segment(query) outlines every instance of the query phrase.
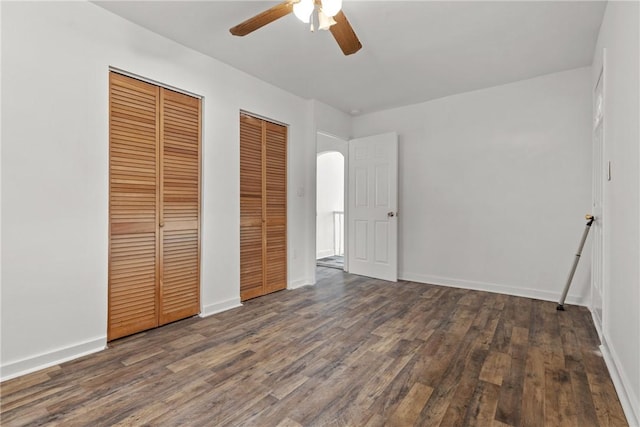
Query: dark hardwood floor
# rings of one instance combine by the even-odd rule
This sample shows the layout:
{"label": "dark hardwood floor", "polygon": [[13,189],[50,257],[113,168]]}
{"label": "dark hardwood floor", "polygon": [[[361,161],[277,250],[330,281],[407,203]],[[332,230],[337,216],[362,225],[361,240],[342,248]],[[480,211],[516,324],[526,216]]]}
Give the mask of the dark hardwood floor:
{"label": "dark hardwood floor", "polygon": [[405,282],[391,283],[348,274],[336,269],[318,268],[318,285],[277,293],[246,302],[245,306],[203,319],[193,318],[112,342],[105,351],[1,383],[1,426],[33,425],[276,426],[626,426],[622,410],[602,357],[598,353],[598,339],[587,308],[568,306],[566,312],[556,312],[554,303],[496,294]]}

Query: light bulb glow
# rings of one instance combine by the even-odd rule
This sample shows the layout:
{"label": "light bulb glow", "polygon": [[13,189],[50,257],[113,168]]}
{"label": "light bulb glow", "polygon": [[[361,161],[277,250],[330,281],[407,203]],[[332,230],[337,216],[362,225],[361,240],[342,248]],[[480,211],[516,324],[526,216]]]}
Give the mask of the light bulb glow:
{"label": "light bulb glow", "polygon": [[314,4],[314,0],[301,0],[293,5],[293,11],[296,17],[305,23],[309,23],[311,15],[315,7]]}
{"label": "light bulb glow", "polygon": [[333,17],[341,10],[342,6],[342,0],[322,0],[321,2],[322,6],[322,10],[324,14],[328,17]]}

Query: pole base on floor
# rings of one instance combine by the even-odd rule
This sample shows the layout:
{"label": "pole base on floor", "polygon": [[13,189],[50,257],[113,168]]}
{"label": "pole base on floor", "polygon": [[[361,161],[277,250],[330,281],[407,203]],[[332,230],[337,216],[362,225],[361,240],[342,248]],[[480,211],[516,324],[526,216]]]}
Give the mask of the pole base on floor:
{"label": "pole base on floor", "polygon": [[557,311],[565,311],[564,305],[560,304],[558,304],[556,308]]}

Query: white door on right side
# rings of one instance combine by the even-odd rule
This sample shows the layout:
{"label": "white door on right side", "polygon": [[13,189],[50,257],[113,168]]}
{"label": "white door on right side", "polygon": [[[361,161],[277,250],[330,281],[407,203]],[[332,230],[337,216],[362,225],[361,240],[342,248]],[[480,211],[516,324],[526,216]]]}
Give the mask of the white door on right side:
{"label": "white door on right side", "polygon": [[394,132],[355,139],[349,142],[348,171],[348,268],[350,273],[397,282],[397,240],[398,214],[397,210],[398,160],[398,135]]}
{"label": "white door on right side", "polygon": [[591,303],[593,316],[598,332],[602,332],[604,318],[603,313],[604,297],[604,255],[603,224],[604,182],[607,178],[605,174],[605,161],[604,157],[605,131],[604,100],[604,67],[603,67],[593,93],[593,129],[592,133],[593,141],[593,156],[592,171],[593,189],[592,193],[593,205],[592,214],[596,219],[591,227],[592,239],[592,275]]}

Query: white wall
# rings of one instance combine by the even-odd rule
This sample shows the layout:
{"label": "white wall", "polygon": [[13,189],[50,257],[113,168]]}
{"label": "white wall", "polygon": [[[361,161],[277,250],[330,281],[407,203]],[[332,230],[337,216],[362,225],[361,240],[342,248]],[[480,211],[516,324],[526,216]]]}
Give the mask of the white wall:
{"label": "white wall", "polygon": [[319,132],[317,135],[317,146],[316,146],[318,154],[325,152],[331,151],[335,151],[341,153],[346,160],[348,153],[348,140],[342,139]]}
{"label": "white wall", "polygon": [[605,161],[612,161],[612,180],[604,184],[604,236],[605,252],[603,326],[602,337],[604,353],[630,425],[640,426],[640,181],[640,32],[640,3],[610,1],[607,6],[594,56],[592,86],[596,84],[599,71],[602,65],[602,49],[606,47],[604,123]]}
{"label": "white wall", "polygon": [[311,102],[313,106],[315,124],[317,132],[320,132],[326,135],[330,135],[341,140],[349,140],[351,136],[352,117],[343,112],[321,102],[313,99]]}
{"label": "white wall", "polygon": [[342,153],[335,151],[319,154],[317,160],[317,188],[316,198],[317,202],[316,207],[317,211],[316,226],[316,258],[321,258],[336,255],[338,234],[340,233],[340,226],[335,224],[334,211],[344,211],[344,174],[345,160]]}
{"label": "white wall", "polygon": [[205,315],[239,304],[239,109],[243,109],[289,124],[289,287],[313,283],[315,251],[312,220],[315,216],[313,191],[305,191],[315,185],[315,133],[315,121],[313,104],[161,37],[87,2],[2,2],[2,287],[1,374],[4,379],[30,369],[101,348],[105,346],[107,298],[108,203],[108,66],[112,66],[204,96],[203,111],[203,190],[201,298]]}
{"label": "white wall", "polygon": [[[589,211],[591,188],[591,111],[590,68],[582,68],[506,85],[467,93],[410,106],[365,115],[354,119],[354,137],[397,130],[399,137],[399,274],[403,279],[486,290],[556,300],[561,292],[585,223],[584,214]],[[589,259],[585,258],[579,268],[567,301],[586,301],[589,279]]]}

